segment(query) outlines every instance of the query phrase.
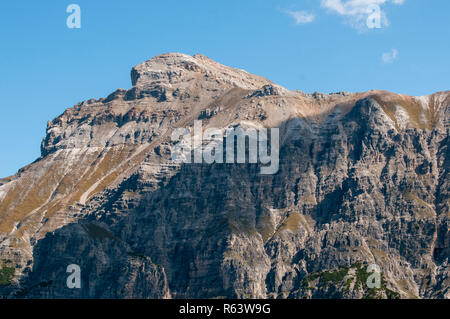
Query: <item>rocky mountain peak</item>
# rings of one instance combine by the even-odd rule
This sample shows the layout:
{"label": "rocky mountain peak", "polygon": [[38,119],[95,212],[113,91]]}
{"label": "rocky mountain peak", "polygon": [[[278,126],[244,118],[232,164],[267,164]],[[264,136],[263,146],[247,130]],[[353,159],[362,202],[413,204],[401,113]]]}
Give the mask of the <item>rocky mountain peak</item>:
{"label": "rocky mountain peak", "polygon": [[[204,56],[171,53],[157,56],[131,69],[133,88],[117,90],[106,98],[79,103],[48,123],[40,158],[11,177],[0,180],[0,276],[0,297],[117,298],[387,298],[450,298],[449,234],[450,162],[449,142],[450,114],[450,91],[422,97],[414,97],[382,91],[359,93],[311,94],[287,90],[261,77],[217,63]],[[202,120],[203,128],[280,128],[279,170],[274,175],[260,176],[256,164],[177,164],[170,159],[174,144],[170,137],[176,128],[192,129],[196,120]],[[66,284],[67,264],[78,264],[89,283],[88,289],[68,290]],[[365,286],[366,267],[376,264],[382,272],[381,288],[373,290]]]}
{"label": "rocky mountain peak", "polygon": [[271,83],[268,79],[253,75],[245,71],[225,66],[199,54],[192,56],[186,54],[176,53],[168,53],[153,57],[153,58],[133,68],[131,72],[132,85],[141,88],[157,85],[163,85],[174,88],[179,87],[185,87],[193,82],[201,81],[213,81],[227,85],[248,89],[256,89]]}

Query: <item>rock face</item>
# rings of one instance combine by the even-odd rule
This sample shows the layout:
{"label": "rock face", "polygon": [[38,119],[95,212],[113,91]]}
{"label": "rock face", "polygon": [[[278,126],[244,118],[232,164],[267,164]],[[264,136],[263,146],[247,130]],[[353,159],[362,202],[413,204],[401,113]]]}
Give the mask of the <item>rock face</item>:
{"label": "rock face", "polygon": [[[106,98],[78,103],[48,124],[40,158],[11,177],[0,180],[0,295],[11,298],[410,298],[450,298],[449,270],[450,96],[449,91],[422,97],[413,97],[381,91],[361,93],[310,94],[287,90],[263,78],[221,65],[201,55],[163,54],[131,69],[132,89],[119,89]],[[175,128],[193,127],[197,119],[203,120],[203,128],[257,127],[280,128],[280,167],[275,175],[259,175],[259,164],[179,164],[170,160],[174,144],[170,137]],[[78,264],[81,270],[81,288],[69,289],[66,283],[67,265]],[[367,267],[374,264],[381,270],[380,286],[369,287]]]}

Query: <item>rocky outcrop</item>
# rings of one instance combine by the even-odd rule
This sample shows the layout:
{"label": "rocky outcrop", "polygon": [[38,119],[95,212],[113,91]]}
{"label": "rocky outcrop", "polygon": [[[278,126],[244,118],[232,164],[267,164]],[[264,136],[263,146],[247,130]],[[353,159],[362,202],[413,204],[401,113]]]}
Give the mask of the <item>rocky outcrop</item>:
{"label": "rocky outcrop", "polygon": [[[380,91],[362,93],[310,94],[287,90],[263,78],[218,64],[201,55],[163,54],[132,69],[132,89],[119,89],[104,99],[84,101],[69,109],[48,124],[40,158],[11,177],[0,181],[0,293],[11,298],[223,298],[449,298],[449,133],[450,91],[423,97],[412,97]],[[280,168],[275,175],[260,175],[260,164],[182,164],[173,162],[170,155],[174,145],[170,138],[173,129],[192,126],[197,119],[203,120],[203,128],[256,127],[280,127]],[[66,284],[69,264],[78,264],[81,270],[81,289],[69,289]],[[367,266],[374,264],[381,269],[381,285],[377,288],[367,287]]]}

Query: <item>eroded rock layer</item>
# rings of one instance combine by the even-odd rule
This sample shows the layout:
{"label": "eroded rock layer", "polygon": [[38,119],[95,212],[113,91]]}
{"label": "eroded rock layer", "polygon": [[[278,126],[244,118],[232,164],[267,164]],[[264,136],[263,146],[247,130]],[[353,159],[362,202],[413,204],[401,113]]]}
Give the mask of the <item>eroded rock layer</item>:
{"label": "eroded rock layer", "polygon": [[[0,292],[4,297],[45,298],[339,298],[449,298],[449,184],[450,156],[449,147],[450,91],[422,97],[413,97],[380,91],[362,93],[310,94],[287,90],[263,78],[221,65],[201,55],[163,54],[132,69],[132,89],[119,89],[106,98],[78,103],[48,124],[40,158],[13,176],[0,180]],[[174,144],[170,137],[174,129],[193,126],[201,118],[204,128],[280,128],[280,167],[275,175],[260,175],[259,164],[176,164],[170,159]],[[75,263],[81,268],[81,289],[68,289],[66,268]],[[377,288],[367,287],[367,265],[377,264],[381,271],[381,285]]]}

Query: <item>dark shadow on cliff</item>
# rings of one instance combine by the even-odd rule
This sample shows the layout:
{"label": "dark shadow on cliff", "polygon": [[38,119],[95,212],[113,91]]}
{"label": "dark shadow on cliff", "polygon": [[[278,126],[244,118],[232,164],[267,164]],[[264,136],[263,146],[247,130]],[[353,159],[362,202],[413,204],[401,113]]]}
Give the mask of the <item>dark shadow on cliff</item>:
{"label": "dark shadow on cliff", "polygon": [[[299,137],[283,145],[280,151],[280,169],[275,175],[259,175],[260,166],[255,164],[183,164],[176,174],[156,188],[138,175],[133,175],[117,188],[93,199],[99,201],[106,196],[106,201],[77,223],[67,225],[46,236],[35,247],[33,268],[25,278],[17,297],[120,298],[164,298],[169,292],[173,298],[193,298],[236,297],[237,263],[233,261],[224,266],[224,255],[232,243],[232,235],[261,238],[268,245],[279,229],[268,231],[263,227],[268,208],[282,211],[288,208],[286,219],[294,211],[311,217],[315,224],[314,229],[325,229],[330,222],[342,220],[350,224],[358,219],[351,207],[343,207],[345,201],[364,192],[355,176],[354,166],[372,144],[380,143],[381,133],[376,130],[372,113],[375,109],[369,99],[360,100],[339,122],[324,121],[318,129],[306,133],[310,128],[298,128]],[[81,265],[82,289],[68,289],[66,267],[71,264]],[[339,260],[314,264],[306,249],[297,253],[294,262],[305,259],[311,271],[332,266]],[[396,154],[387,146],[381,150],[388,158]],[[404,245],[401,238],[392,241],[393,247]],[[387,135],[394,139],[398,133],[392,129]],[[346,154],[346,164],[342,166],[341,154]],[[314,119],[302,118],[303,123],[313,123]],[[292,124],[290,120],[280,126],[287,128]],[[306,183],[308,176],[314,176],[314,182]],[[299,273],[297,282],[301,281],[303,274]]]}

